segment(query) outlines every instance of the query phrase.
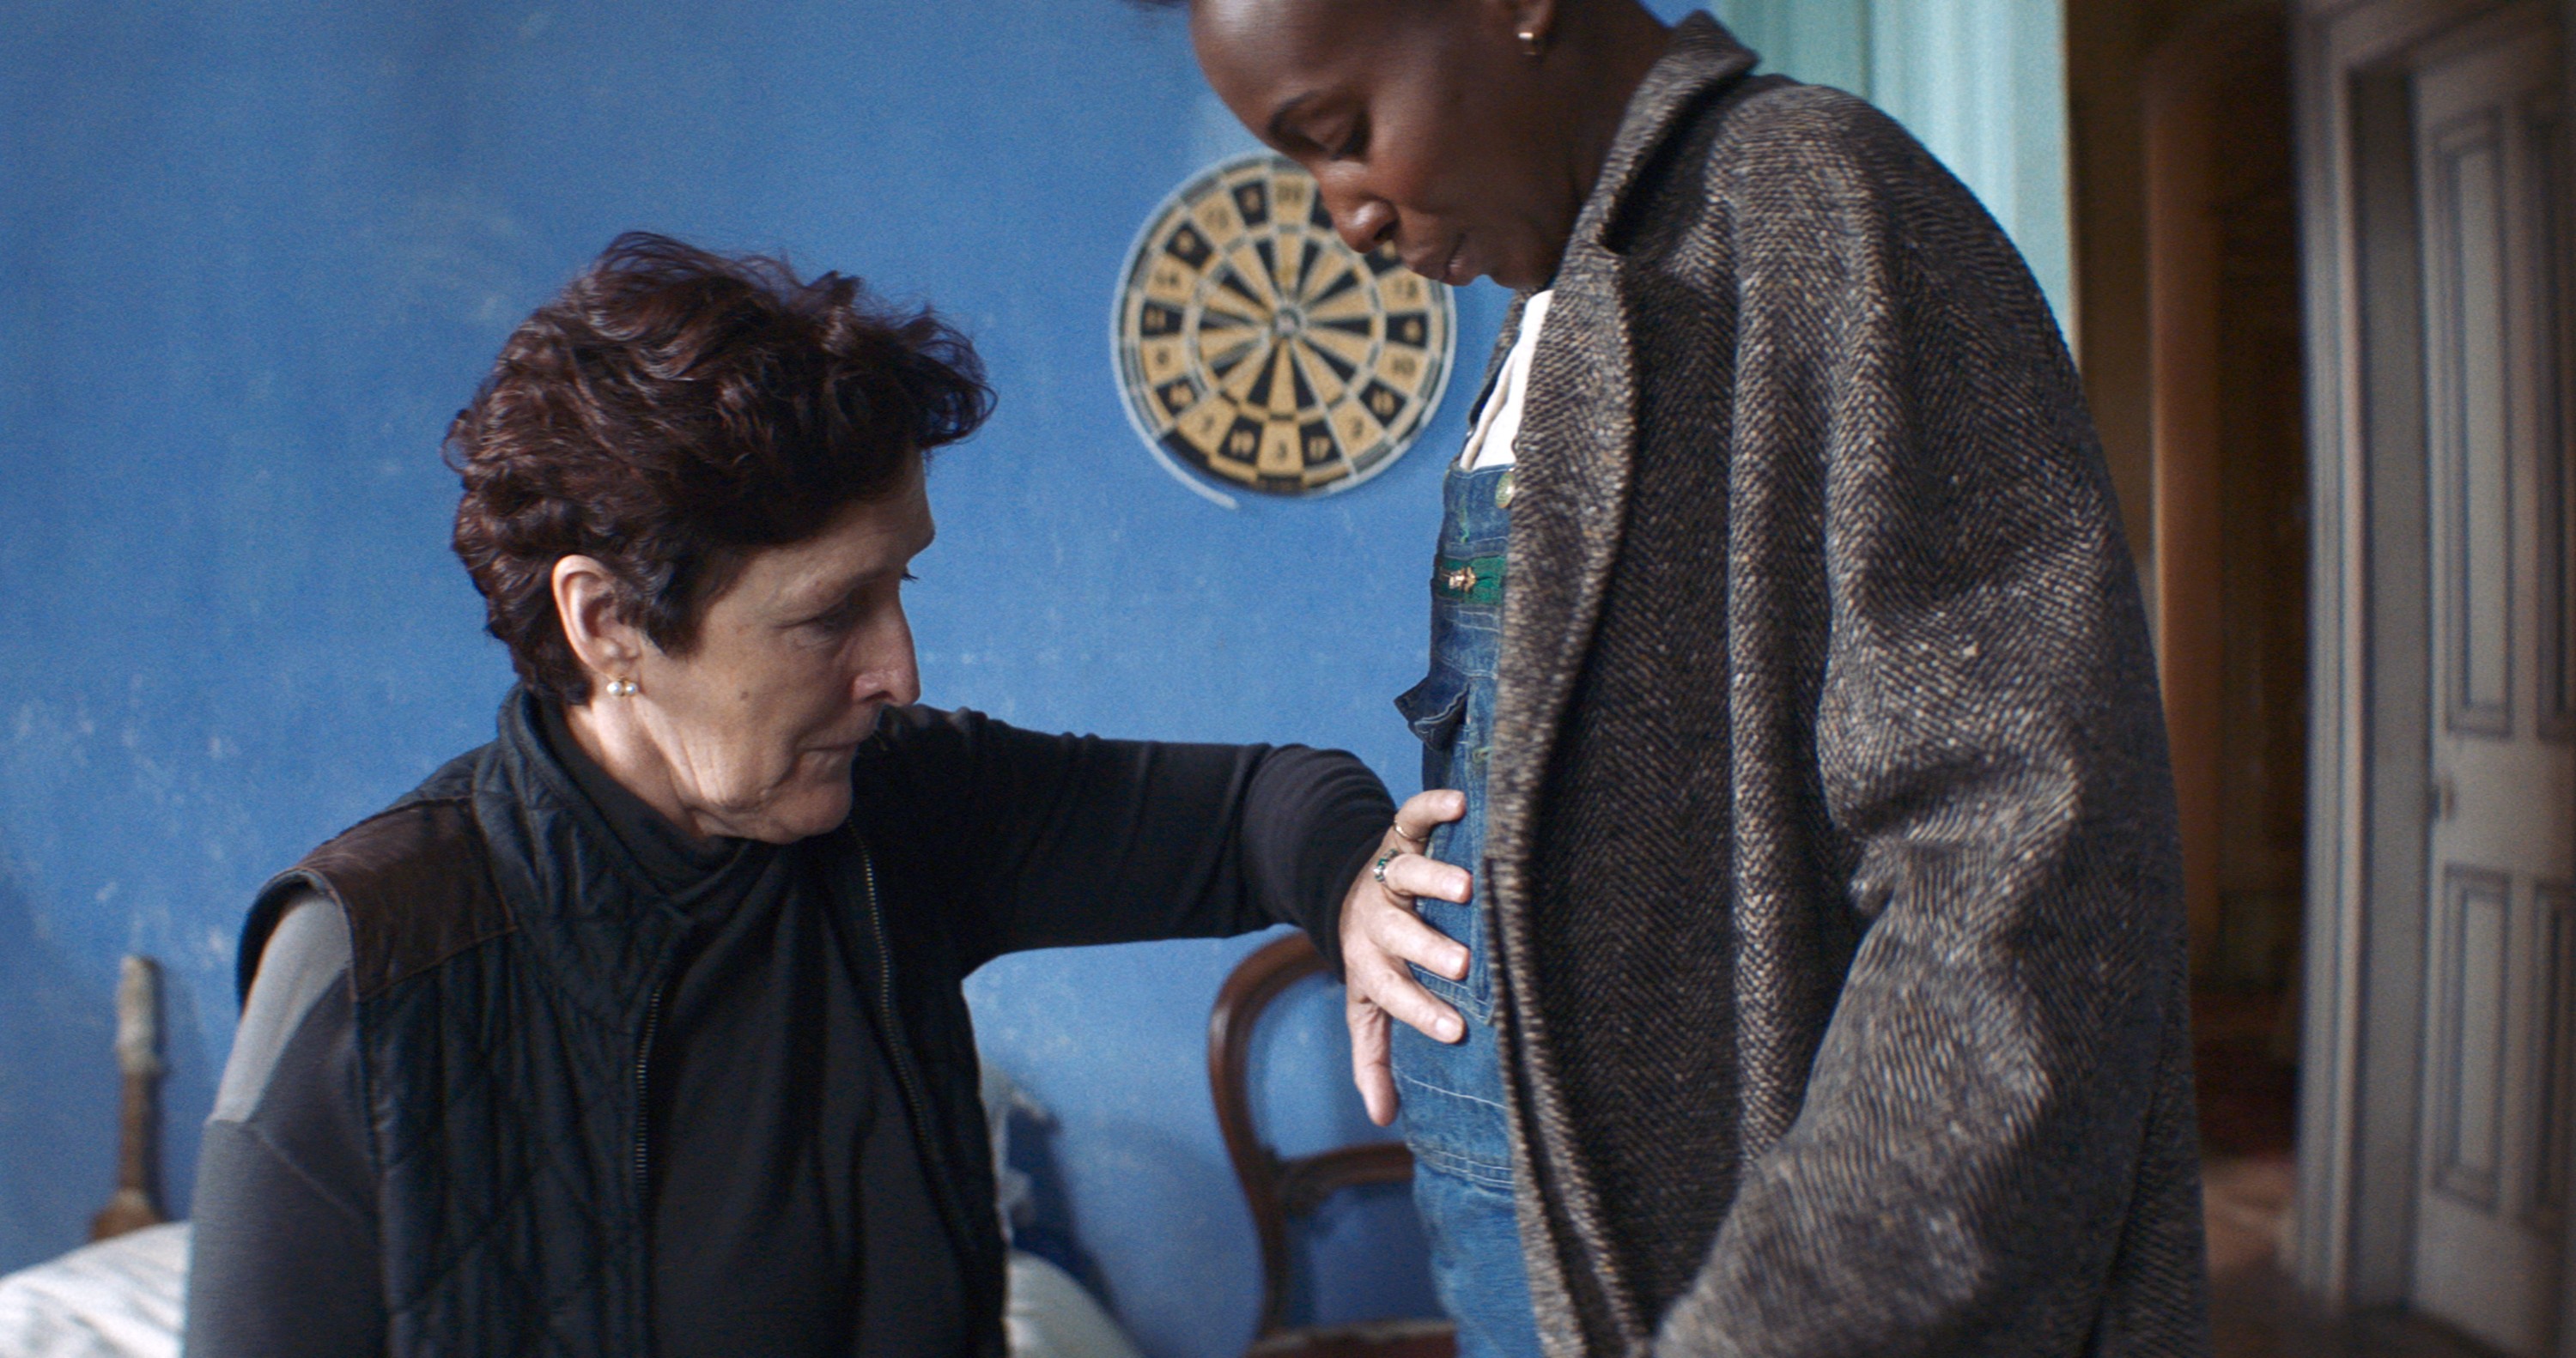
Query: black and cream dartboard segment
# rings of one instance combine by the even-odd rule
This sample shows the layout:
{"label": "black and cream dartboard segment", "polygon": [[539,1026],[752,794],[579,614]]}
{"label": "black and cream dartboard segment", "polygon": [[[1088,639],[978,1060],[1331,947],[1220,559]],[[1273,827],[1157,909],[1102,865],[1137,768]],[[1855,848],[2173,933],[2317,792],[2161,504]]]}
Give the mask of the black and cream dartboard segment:
{"label": "black and cream dartboard segment", "polygon": [[1335,233],[1311,177],[1285,158],[1260,152],[1218,163],[1169,198],[1140,237],[1129,261],[1115,322],[1121,384],[1140,435],[1175,463],[1223,487],[1296,497],[1345,489],[1393,463],[1421,432],[1439,403],[1452,362],[1453,305],[1447,289],[1404,269],[1390,252],[1355,253]]}

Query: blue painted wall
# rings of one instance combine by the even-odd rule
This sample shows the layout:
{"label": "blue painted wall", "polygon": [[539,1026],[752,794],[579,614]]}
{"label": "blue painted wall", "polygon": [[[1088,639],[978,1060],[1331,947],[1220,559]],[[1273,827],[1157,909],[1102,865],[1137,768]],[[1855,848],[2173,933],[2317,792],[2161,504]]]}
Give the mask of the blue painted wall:
{"label": "blue painted wall", "polygon": [[[772,249],[938,304],[978,336],[1002,399],[988,432],[939,461],[931,487],[943,532],[912,595],[928,697],[1034,726],[1183,739],[1310,741],[1353,749],[1410,792],[1416,755],[1387,700],[1420,674],[1423,570],[1441,457],[1462,434],[1461,387],[1412,457],[1362,488],[1315,502],[1218,508],[1177,483],[1128,433],[1107,360],[1108,303],[1129,238],[1163,194],[1210,159],[1250,144],[1200,87],[1179,21],[1113,0],[788,0],[748,7],[661,0],[431,0],[331,7],[281,0],[14,0],[0,15],[0,945],[0,1270],[74,1245],[111,1176],[110,998],[119,954],[148,951],[170,967],[170,1179],[179,1204],[235,1017],[229,977],[238,915],[259,881],[485,735],[509,671],[445,542],[456,490],[436,443],[508,329],[620,230],[649,226],[722,247]],[[970,983],[987,1055],[1055,1114],[1020,1157],[1038,1169],[1046,1241],[1103,1290],[1153,1358],[1235,1353],[1249,1332],[1258,1288],[1251,1236],[1209,1114],[1201,1057],[1207,1003],[1248,940],[1034,955],[1000,961]],[[1265,1115],[1291,1151],[1366,1131],[1346,1079],[1337,992],[1297,994],[1263,1041],[1255,1072]],[[1427,1310],[1419,1236],[1399,1195],[1328,1212],[1304,1305],[1324,1319]],[[1471,390],[1503,298],[1486,286],[1461,293],[1460,386]]]}

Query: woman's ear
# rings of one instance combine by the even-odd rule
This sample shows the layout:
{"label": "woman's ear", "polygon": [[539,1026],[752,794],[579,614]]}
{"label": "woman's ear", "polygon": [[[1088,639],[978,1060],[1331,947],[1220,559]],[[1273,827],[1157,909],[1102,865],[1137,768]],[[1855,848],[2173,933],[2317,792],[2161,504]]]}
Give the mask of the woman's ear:
{"label": "woman's ear", "polygon": [[639,628],[619,615],[616,581],[605,565],[591,557],[575,554],[558,559],[551,574],[552,595],[570,648],[591,679],[594,693],[601,691],[609,680],[633,678],[648,643]]}

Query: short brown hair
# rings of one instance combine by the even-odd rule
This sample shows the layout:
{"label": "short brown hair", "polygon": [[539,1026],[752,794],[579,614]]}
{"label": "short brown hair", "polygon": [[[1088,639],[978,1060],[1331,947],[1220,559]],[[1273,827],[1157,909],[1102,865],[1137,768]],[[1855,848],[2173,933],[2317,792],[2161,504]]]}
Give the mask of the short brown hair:
{"label": "short brown hair", "polygon": [[488,631],[507,646],[526,685],[564,704],[587,701],[590,689],[553,605],[552,568],[566,554],[596,557],[615,577],[620,613],[672,655],[689,650],[706,607],[736,576],[750,550],[798,542],[822,530],[845,506],[890,492],[915,456],[970,435],[989,413],[992,397],[970,342],[927,309],[904,312],[877,300],[858,279],[830,272],[804,283],[779,258],[718,255],[654,233],[620,235],[593,265],[519,327],[446,437],[446,457],[464,483],[452,544],[487,602]]}

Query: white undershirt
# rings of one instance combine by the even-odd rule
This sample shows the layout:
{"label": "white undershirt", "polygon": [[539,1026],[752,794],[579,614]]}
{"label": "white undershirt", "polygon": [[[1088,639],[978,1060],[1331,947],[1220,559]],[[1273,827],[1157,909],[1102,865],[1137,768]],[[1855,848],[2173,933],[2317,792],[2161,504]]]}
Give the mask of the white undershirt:
{"label": "white undershirt", "polygon": [[1513,465],[1516,458],[1514,443],[1520,428],[1532,356],[1552,299],[1552,289],[1534,292],[1525,303],[1519,328],[1493,392],[1482,411],[1460,458],[1460,467],[1470,472]]}

